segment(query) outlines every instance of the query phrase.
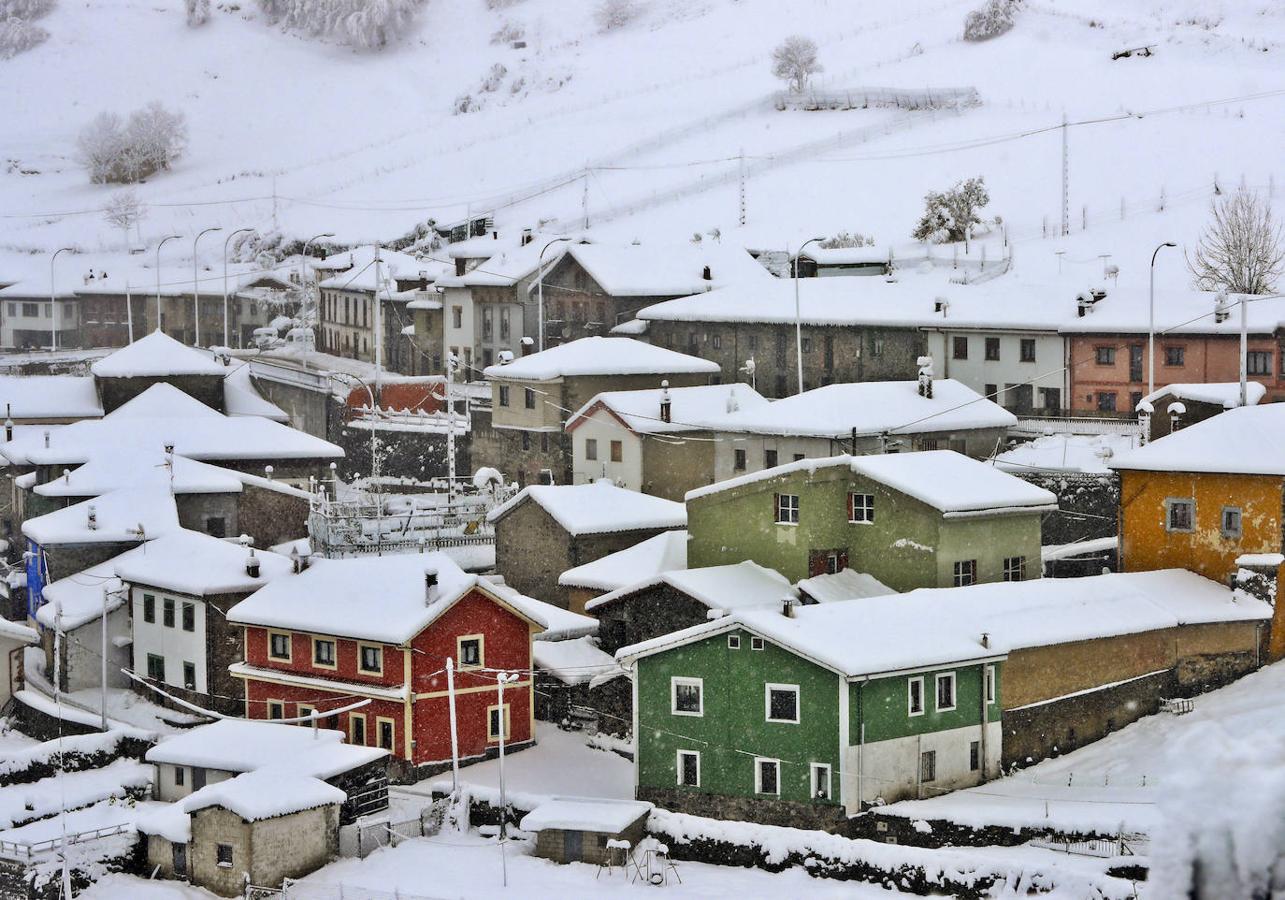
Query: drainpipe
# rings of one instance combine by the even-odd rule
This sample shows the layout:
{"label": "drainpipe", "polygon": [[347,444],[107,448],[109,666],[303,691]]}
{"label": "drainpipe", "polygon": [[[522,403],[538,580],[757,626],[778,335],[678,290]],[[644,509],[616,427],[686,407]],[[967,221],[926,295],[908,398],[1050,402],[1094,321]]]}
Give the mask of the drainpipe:
{"label": "drainpipe", "polygon": [[[983,662],[980,666],[981,682],[981,726],[979,767],[981,774],[981,783],[987,783],[987,737],[988,715],[987,678],[987,663]],[[988,643],[987,636],[983,635],[984,644]]]}
{"label": "drainpipe", "polygon": [[864,688],[869,679],[868,674],[858,684],[858,715],[859,725],[857,771],[857,790],[858,812],[862,811],[863,796],[864,746],[865,741],[864,700]]}

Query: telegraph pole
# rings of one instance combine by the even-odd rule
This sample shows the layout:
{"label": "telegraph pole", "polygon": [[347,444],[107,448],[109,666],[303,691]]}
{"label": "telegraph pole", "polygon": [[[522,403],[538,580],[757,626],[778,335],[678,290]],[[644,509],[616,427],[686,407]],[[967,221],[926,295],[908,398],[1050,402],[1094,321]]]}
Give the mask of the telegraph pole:
{"label": "telegraph pole", "polygon": [[1061,235],[1064,237],[1069,235],[1069,168],[1068,145],[1068,125],[1066,115],[1064,111],[1061,125],[1062,139],[1062,195],[1061,218]]}

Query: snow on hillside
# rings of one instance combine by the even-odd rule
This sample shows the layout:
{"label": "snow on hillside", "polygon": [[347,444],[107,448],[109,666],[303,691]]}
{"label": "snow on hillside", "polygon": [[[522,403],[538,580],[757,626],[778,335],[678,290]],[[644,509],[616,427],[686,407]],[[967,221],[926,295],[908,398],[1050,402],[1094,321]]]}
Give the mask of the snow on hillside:
{"label": "snow on hillside", "polygon": [[[401,42],[378,54],[307,40],[265,24],[252,4],[223,6],[201,29],[186,28],[179,8],[122,0],[77,6],[65,1],[40,22],[52,35],[42,46],[0,63],[0,79],[19,88],[0,97],[0,269],[21,276],[39,261],[14,255],[72,242],[86,250],[112,250],[122,239],[96,213],[113,189],[90,184],[72,158],[77,130],[102,108],[127,113],[153,98],[187,111],[191,149],[175,169],[139,189],[151,209],[141,228],[145,243],[171,230],[189,236],[207,226],[279,228],[292,237],[332,230],[346,241],[392,238],[431,217],[444,221],[492,211],[500,227],[580,227],[586,206],[591,231],[607,238],[679,237],[719,228],[724,240],[776,247],[814,233],[861,229],[883,245],[905,245],[925,191],[984,173],[993,198],[989,211],[1007,219],[1018,267],[1045,276],[1062,265],[1091,279],[1108,251],[1128,276],[1159,239],[1194,240],[1216,175],[1223,184],[1284,185],[1285,94],[1248,99],[1285,88],[1285,10],[1267,0],[1054,0],[1026,7],[1010,34],[976,45],[958,39],[971,0],[911,0],[901,3],[800,0],[785,20],[774,0],[645,0],[640,19],[619,31],[599,33],[592,0],[526,0],[492,11],[483,0],[430,0]],[[972,110],[910,113],[891,109],[778,113],[769,100],[778,85],[767,70],[771,47],[793,30],[816,38],[826,69],[818,88],[976,86],[984,102]],[[1064,111],[1071,120],[1135,115],[1070,130],[1072,238],[1043,240],[1043,223],[1056,230],[1061,200],[1061,132],[1000,140],[1058,123]],[[746,226],[739,227],[736,175],[743,150],[748,173]],[[1156,56],[1110,61],[1113,50],[1154,42]],[[1186,274],[1175,259],[1159,270],[1161,284],[1186,285]],[[490,40],[505,25],[521,30],[526,49]],[[452,114],[462,94],[482,105],[477,113]],[[488,93],[480,88],[497,62],[506,69]],[[648,206],[653,196],[675,189],[678,198]],[[209,237],[202,247],[212,260],[219,242]],[[186,251],[180,241],[166,248],[178,260]],[[1176,109],[1224,97],[1244,100]]]}

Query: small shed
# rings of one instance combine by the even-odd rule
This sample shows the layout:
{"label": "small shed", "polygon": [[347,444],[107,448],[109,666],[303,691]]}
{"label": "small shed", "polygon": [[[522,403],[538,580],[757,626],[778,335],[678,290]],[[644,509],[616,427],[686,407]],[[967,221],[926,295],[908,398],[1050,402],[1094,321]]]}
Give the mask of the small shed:
{"label": "small shed", "polygon": [[608,840],[626,840],[635,848],[645,835],[647,818],[654,805],[649,802],[587,798],[555,798],[540,805],[521,820],[520,829],[538,834],[534,855],[561,863],[580,862],[599,864],[606,862]]}

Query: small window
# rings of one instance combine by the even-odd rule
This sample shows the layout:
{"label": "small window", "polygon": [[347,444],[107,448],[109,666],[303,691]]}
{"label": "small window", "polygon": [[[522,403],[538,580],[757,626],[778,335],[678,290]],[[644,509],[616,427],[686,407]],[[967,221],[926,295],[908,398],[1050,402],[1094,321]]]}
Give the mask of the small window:
{"label": "small window", "polygon": [[883,354],[884,346],[884,339],[882,335],[876,335],[872,338],[871,345],[871,355],[876,356],[880,356]]}
{"label": "small window", "polygon": [[488,741],[498,741],[503,737],[507,741],[511,738],[510,705],[506,703],[503,707],[497,706],[488,707]]}
{"label": "small window", "polygon": [[359,669],[364,673],[378,674],[382,673],[382,646],[361,644],[359,648]]}
{"label": "small window", "polygon": [[827,764],[811,763],[811,791],[813,800],[828,801],[831,797],[831,767]]}
{"label": "small window", "polygon": [[936,780],[936,751],[923,751],[920,755],[920,778],[921,782],[932,782]]}
{"label": "small window", "polygon": [[700,787],[700,752],[684,750],[677,750],[677,785],[687,787]]}
{"label": "small window", "polygon": [[1248,351],[1246,363],[1247,365],[1247,374],[1265,376],[1270,375],[1272,371],[1272,353],[1269,351]]}
{"label": "small window", "polygon": [[969,765],[970,771],[978,771],[980,768],[980,741],[971,741],[969,748]]}
{"label": "small window", "polygon": [[549,452],[549,432],[541,432],[541,451],[545,453]]}
{"label": "small window", "polygon": [[735,650],[739,650],[741,646],[741,639],[739,635],[732,634],[727,636],[727,643],[728,649]]}
{"label": "small window", "polygon": [[225,517],[219,516],[210,516],[205,518],[205,529],[207,534],[217,538],[222,538],[226,537],[226,521]]}
{"label": "small window", "polygon": [[998,385],[989,383],[984,385],[984,396],[987,398],[997,402],[999,401],[998,394]]}
{"label": "small window", "polygon": [[1025,577],[1026,565],[1024,556],[1006,557],[1003,562],[1003,580],[1011,582],[1024,581]]}
{"label": "small window", "polygon": [[955,710],[956,705],[955,673],[938,674],[935,679],[936,685],[936,712]]}
{"label": "small window", "polygon": [[671,713],[675,715],[693,716],[698,717],[703,716],[703,679],[695,678],[671,677]]}
{"label": "small window", "polygon": [[996,337],[987,337],[985,340],[985,361],[1000,361],[1000,339]]}
{"label": "small window", "polygon": [[612,440],[610,443],[610,461],[615,462],[621,462],[623,457],[623,443],[619,440]]}
{"label": "small window", "polygon": [[780,761],[773,759],[756,758],[754,762],[755,766],[755,793],[762,794],[779,795],[780,791]]}
{"label": "small window", "polygon": [[1020,362],[1036,362],[1036,343],[1034,338],[1023,338],[1020,342]]}
{"label": "small window", "polygon": [[533,410],[536,408],[534,389],[528,388],[524,389],[524,390],[524,405],[526,409]]}
{"label": "small window", "polygon": [[366,746],[366,719],[364,715],[352,712],[349,716],[349,742],[354,745],[361,746]]}
{"label": "small window", "polygon": [[313,638],[313,661],[316,666],[333,668],[336,664],[335,659],[336,646],[333,640],[318,639]]}
{"label": "small window", "polygon": [[1097,410],[1104,412],[1115,412],[1117,409],[1117,394],[1114,392],[1102,391],[1097,394]]}
{"label": "small window", "polygon": [[189,632],[194,632],[195,628],[195,605],[189,601],[182,604],[182,630]]}
{"label": "small window", "polygon": [[966,560],[962,561],[956,561],[953,566],[953,583],[955,587],[967,586],[976,583],[976,560]]}
{"label": "small window", "polygon": [[733,461],[734,471],[741,472],[745,471],[747,467],[747,457],[746,450],[737,448],[733,452],[734,457]]}
{"label": "small window", "polygon": [[272,720],[279,720],[284,718],[284,705],[282,701],[269,700],[267,703],[268,718]]}
{"label": "small window", "polygon": [[1232,538],[1240,538],[1242,534],[1242,510],[1238,507],[1223,507],[1221,514],[1221,533],[1223,537]]}
{"label": "small window", "polygon": [[778,464],[778,451],[774,449],[765,449],[764,454],[764,468],[775,468]]}
{"label": "small window", "polygon": [[925,710],[924,703],[924,680],[922,676],[913,677],[908,680],[908,716],[918,716],[923,714]]}
{"label": "small window", "polygon": [[1185,346],[1180,345],[1176,346],[1165,346],[1164,353],[1165,366],[1174,367],[1183,367],[1185,364]]}
{"label": "small window", "polygon": [[994,703],[996,699],[996,669],[995,665],[991,664],[986,666],[985,671],[985,690],[986,702],[988,705]]}
{"label": "small window", "polygon": [[286,633],[276,632],[269,632],[269,658],[277,660],[290,661],[291,657],[291,642],[290,635]]}
{"label": "small window", "polygon": [[147,674],[149,679],[164,683],[165,681],[165,662],[164,657],[156,654],[147,654]]}
{"label": "small window", "polygon": [[1175,532],[1190,532],[1194,530],[1194,501],[1189,499],[1170,499],[1165,502],[1167,507],[1166,518],[1167,531]]}
{"label": "small window", "polygon": [[498,401],[500,407],[508,407],[510,404],[510,390],[508,385],[500,385],[498,388]]}
{"label": "small window", "polygon": [[172,629],[175,625],[175,600],[171,598],[163,598],[163,625]]}
{"label": "small window", "polygon": [[968,338],[965,336],[955,336],[952,341],[953,351],[953,358],[957,360],[968,360]]}
{"label": "small window", "polygon": [[776,522],[780,524],[799,524],[799,495],[789,494],[776,494]]}
{"label": "small window", "polygon": [[752,650],[756,650],[760,651],[764,649],[765,644],[763,638],[759,637],[751,637],[750,645]]}
{"label": "small window", "polygon": [[193,691],[196,689],[196,668],[193,662],[183,662],[183,680],[185,689]]}
{"label": "small window", "polygon": [[460,668],[480,668],[483,664],[483,637],[479,635],[472,635],[457,638],[457,649],[459,660]]}
{"label": "small window", "polygon": [[585,440],[585,459],[591,461],[596,461],[598,458],[598,451],[597,440],[591,438]]}
{"label": "small window", "polygon": [[711,343],[712,349],[721,349],[721,334],[715,333],[711,338]]}
{"label": "small window", "polygon": [[184,766],[176,765],[174,768],[174,773],[173,777],[174,785],[180,787],[185,786],[186,780],[186,770]]}
{"label": "small window", "polygon": [[854,523],[863,523],[868,524],[875,522],[874,495],[861,493],[849,493],[849,522]]}
{"label": "small window", "polygon": [[1116,348],[1112,346],[1099,346],[1095,348],[1095,354],[1096,364],[1102,366],[1114,366],[1116,359]]}
{"label": "small window", "polygon": [[216,863],[218,867],[225,868],[233,868],[233,848],[231,844],[218,843],[216,846]]}
{"label": "small window", "polygon": [[804,454],[800,453],[796,453],[792,455],[792,461],[796,462],[800,461],[804,459]]}
{"label": "small window", "polygon": [[800,721],[799,714],[799,689],[798,685],[776,684],[766,684],[765,689],[765,716],[767,721],[796,724]]}
{"label": "small window", "polygon": [[377,727],[378,747],[391,751],[394,749],[395,737],[395,733],[394,722],[390,719],[381,718],[377,720]]}
{"label": "small window", "polygon": [[155,597],[151,594],[143,594],[143,620],[147,623],[155,623]]}

